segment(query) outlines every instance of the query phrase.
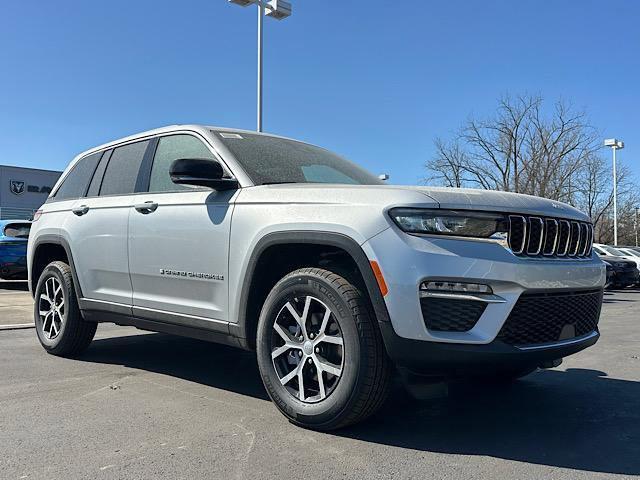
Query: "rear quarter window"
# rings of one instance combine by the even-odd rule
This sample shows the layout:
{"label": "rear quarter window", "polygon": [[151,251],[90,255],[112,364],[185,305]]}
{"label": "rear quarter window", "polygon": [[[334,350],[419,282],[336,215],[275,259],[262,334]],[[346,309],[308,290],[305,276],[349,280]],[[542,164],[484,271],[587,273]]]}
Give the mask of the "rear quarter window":
{"label": "rear quarter window", "polygon": [[73,199],[83,197],[85,194],[99,160],[103,152],[99,152],[86,156],[78,161],[64,179],[62,183],[53,196],[57,200]]}

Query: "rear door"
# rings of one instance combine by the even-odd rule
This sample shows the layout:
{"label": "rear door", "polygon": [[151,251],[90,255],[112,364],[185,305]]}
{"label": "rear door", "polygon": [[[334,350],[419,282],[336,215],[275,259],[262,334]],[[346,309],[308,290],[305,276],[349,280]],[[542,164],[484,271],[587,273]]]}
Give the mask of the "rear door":
{"label": "rear door", "polygon": [[164,136],[159,139],[148,177],[148,193],[139,195],[137,205],[132,208],[129,221],[129,260],[133,294],[134,316],[202,328],[224,329],[228,318],[228,258],[230,225],[236,191],[217,192],[208,188],[184,186],[172,183],[168,173],[173,160],[184,158],[215,159],[216,156],[204,140],[194,134],[182,133]]}
{"label": "rear door", "polygon": [[[76,200],[64,223],[63,230],[67,235],[83,297],[94,301],[97,308],[109,308],[119,313],[130,313],[132,293],[128,261],[128,219],[131,208],[135,202],[140,169],[151,142],[146,140],[129,143],[104,152],[87,188],[85,196]],[[113,304],[107,307],[105,303]]]}

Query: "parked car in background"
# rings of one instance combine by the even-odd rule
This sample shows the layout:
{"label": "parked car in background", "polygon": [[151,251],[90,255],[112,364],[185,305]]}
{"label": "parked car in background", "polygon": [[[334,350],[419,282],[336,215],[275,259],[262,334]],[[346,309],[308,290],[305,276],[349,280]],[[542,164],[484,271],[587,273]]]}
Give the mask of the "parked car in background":
{"label": "parked car in background", "polygon": [[612,284],[615,274],[615,270],[613,266],[608,262],[603,260],[604,265],[605,263],[606,269],[606,277],[605,288],[609,288]]}
{"label": "parked car in background", "polygon": [[619,251],[626,255],[637,259],[640,260],[640,250],[639,250],[634,247],[617,247],[616,245],[615,249]]}
{"label": "parked car in background", "polygon": [[594,244],[593,249],[602,261],[610,264],[613,269],[613,274],[610,280],[607,279],[608,288],[618,289],[628,287],[638,283],[640,280],[640,272],[634,262],[625,259],[619,256],[611,255],[599,245]]}
{"label": "parked car in background", "polygon": [[[637,271],[640,275],[640,257],[624,252],[614,247],[608,245],[598,244],[594,244],[593,248],[599,256],[601,253],[619,258],[631,262],[635,265]],[[636,279],[636,281],[632,284],[640,285],[640,279]]]}
{"label": "parked car in background", "polygon": [[22,220],[5,220],[0,222],[0,278],[4,280],[27,280],[27,265],[26,260],[27,244],[31,226],[31,222]]}

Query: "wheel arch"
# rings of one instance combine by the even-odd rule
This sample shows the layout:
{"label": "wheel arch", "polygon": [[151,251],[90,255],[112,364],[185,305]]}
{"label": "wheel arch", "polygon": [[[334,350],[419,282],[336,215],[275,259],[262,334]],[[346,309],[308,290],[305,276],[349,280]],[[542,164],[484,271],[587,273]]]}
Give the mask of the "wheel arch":
{"label": "wheel arch", "polygon": [[82,293],[80,284],[77,277],[76,270],[71,249],[67,241],[62,237],[58,235],[42,235],[37,238],[33,245],[34,253],[31,260],[31,265],[29,281],[29,287],[32,295],[35,295],[36,286],[41,273],[48,264],[54,260],[64,260],[69,264],[72,274],[75,292],[78,299],[82,298]]}
{"label": "wheel arch", "polygon": [[[264,299],[262,293],[254,294],[263,279],[258,278],[261,272],[260,267],[269,251],[277,247],[323,248],[336,249],[345,253],[356,267],[361,278],[363,286],[367,293],[374,313],[378,322],[389,322],[389,315],[384,300],[368,258],[358,243],[350,237],[341,233],[318,231],[281,231],[267,234],[258,241],[252,252],[246,268],[242,284],[238,308],[238,323],[230,325],[231,330],[238,338],[243,346],[248,349],[254,349],[258,318]],[[301,265],[305,266],[318,266],[316,265]]]}

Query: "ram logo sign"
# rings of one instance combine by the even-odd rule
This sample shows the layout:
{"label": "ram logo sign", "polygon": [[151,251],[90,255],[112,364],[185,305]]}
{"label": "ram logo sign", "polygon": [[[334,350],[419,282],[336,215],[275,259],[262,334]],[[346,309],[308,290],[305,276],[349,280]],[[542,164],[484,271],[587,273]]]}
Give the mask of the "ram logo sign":
{"label": "ram logo sign", "polygon": [[17,195],[21,195],[24,193],[25,189],[25,182],[23,181],[10,180],[10,190],[13,194]]}

